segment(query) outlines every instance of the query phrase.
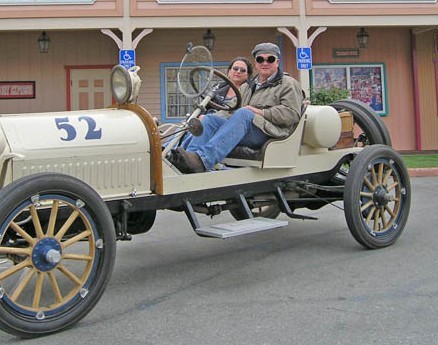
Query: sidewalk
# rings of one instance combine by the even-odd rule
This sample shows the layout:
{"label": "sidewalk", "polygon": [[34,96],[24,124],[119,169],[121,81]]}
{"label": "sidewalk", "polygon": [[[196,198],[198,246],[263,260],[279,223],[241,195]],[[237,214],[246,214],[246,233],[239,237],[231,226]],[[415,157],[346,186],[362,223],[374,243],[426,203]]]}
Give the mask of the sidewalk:
{"label": "sidewalk", "polygon": [[408,171],[410,176],[413,177],[417,177],[434,176],[438,176],[438,168],[409,168]]}

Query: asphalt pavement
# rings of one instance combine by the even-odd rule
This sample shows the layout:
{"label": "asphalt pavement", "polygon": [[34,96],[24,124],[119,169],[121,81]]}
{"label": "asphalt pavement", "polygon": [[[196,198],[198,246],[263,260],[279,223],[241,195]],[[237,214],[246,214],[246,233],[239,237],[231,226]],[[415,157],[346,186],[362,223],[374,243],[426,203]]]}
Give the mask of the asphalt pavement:
{"label": "asphalt pavement", "polygon": [[[332,206],[304,213],[319,217],[317,221],[290,220],[288,227],[224,240],[202,238],[195,235],[183,214],[168,211],[158,212],[156,224],[149,233],[135,237],[131,242],[119,242],[116,265],[110,283],[98,304],[83,320],[67,331],[38,339],[21,340],[0,331],[0,344],[53,345],[64,344],[147,345],[232,345],[237,344],[266,345],[339,345],[402,344],[429,345],[438,343],[438,242],[437,229],[438,217],[436,197],[438,186],[438,177],[412,177],[411,182],[413,187],[412,206],[409,221],[400,239],[393,246],[378,250],[367,250],[358,245],[349,232],[342,211]],[[232,219],[227,212],[212,220],[221,223]],[[205,217],[200,222],[205,223],[210,220]]]}

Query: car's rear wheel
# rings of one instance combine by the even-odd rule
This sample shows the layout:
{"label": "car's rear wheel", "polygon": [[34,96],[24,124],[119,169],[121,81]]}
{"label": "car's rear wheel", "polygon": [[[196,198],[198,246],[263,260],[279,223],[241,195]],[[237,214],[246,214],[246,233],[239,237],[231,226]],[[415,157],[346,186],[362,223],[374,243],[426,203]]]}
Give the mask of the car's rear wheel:
{"label": "car's rear wheel", "polygon": [[[354,130],[355,134],[352,147],[363,147],[375,144],[381,144],[391,146],[391,139],[387,127],[383,121],[375,112],[372,108],[361,102],[354,100],[339,100],[330,105],[339,111],[349,111],[353,114]],[[348,174],[353,156],[345,158],[340,167],[331,180],[331,182],[337,185],[344,185],[346,176]]]}
{"label": "car's rear wheel", "polygon": [[[280,208],[274,195],[267,195],[262,195],[254,196],[249,202],[254,205],[251,209],[252,217],[260,217],[274,219],[281,213]],[[230,210],[231,215],[237,220],[242,220],[248,218],[246,212],[241,208],[234,208]]]}
{"label": "car's rear wheel", "polygon": [[339,111],[342,110],[351,111],[352,113],[355,125],[360,129],[359,134],[363,136],[355,138],[356,145],[383,144],[388,146],[392,145],[389,132],[384,122],[371,107],[359,101],[352,99],[338,100],[330,105]]}
{"label": "car's rear wheel", "polygon": [[411,190],[409,176],[401,156],[388,146],[380,145],[367,146],[356,157],[352,163],[346,179],[344,194],[344,208],[346,220],[351,233],[360,244],[368,248],[373,249],[389,246],[396,241],[404,229],[409,215],[411,196]]}
{"label": "car's rear wheel", "polygon": [[156,217],[156,210],[150,211],[140,211],[132,212],[128,213],[128,232],[131,234],[139,234],[148,232],[152,227],[155,221]]}
{"label": "car's rear wheel", "polygon": [[116,249],[114,225],[109,211],[104,202],[94,190],[86,184],[70,176],[52,173],[42,173],[25,177],[12,183],[0,190],[0,328],[12,334],[28,338],[49,334],[69,327],[84,317],[94,306],[101,296],[109,279],[114,264]]}

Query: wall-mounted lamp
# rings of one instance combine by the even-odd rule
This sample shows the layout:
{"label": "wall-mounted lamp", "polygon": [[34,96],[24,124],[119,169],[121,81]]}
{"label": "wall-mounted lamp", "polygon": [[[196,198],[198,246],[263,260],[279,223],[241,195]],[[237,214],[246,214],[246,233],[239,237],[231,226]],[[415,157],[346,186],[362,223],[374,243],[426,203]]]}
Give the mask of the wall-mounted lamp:
{"label": "wall-mounted lamp", "polygon": [[49,48],[50,44],[50,39],[47,35],[45,31],[44,30],[38,39],[38,41],[39,49],[40,53],[48,53]]}
{"label": "wall-mounted lamp", "polygon": [[215,37],[211,30],[209,28],[205,34],[204,33],[203,39],[204,45],[209,51],[213,51],[215,42]]}
{"label": "wall-mounted lamp", "polygon": [[358,41],[359,47],[362,48],[366,48],[367,46],[369,35],[365,30],[364,28],[361,28],[357,34],[356,36]]}

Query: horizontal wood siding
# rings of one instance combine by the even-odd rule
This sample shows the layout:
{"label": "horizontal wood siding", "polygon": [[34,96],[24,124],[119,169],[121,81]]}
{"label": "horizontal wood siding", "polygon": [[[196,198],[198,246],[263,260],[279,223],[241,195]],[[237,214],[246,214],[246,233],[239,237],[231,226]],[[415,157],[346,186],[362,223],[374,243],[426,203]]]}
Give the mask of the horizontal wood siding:
{"label": "horizontal wood siding", "polygon": [[[65,66],[86,65],[114,65],[118,63],[118,49],[113,40],[96,29],[85,31],[48,31],[51,43],[48,55],[39,53],[37,42],[40,32],[0,32],[0,41],[2,45],[0,52],[0,81],[36,81],[36,99],[0,100],[0,113],[9,113],[59,111],[66,110],[66,73]],[[360,58],[333,58],[333,48],[357,48],[357,29],[349,28],[331,28],[317,37],[313,45],[313,64],[335,64],[384,63],[386,70],[386,82],[388,115],[381,117],[389,129],[395,148],[401,150],[416,150],[413,74],[410,31],[405,28],[366,28],[370,35],[368,48],[360,50]],[[160,62],[171,62],[178,63],[184,55],[186,44],[190,41],[196,45],[201,44],[205,29],[157,29],[140,41],[136,51],[137,64],[142,68],[139,73],[143,80],[138,103],[144,107],[154,116],[161,119],[161,99]],[[282,49],[284,70],[297,78],[298,74],[295,58],[295,48],[287,38],[277,32],[275,28],[249,28],[231,29],[212,29],[217,41],[212,55],[215,61],[226,62],[238,55],[251,58],[251,51],[256,44],[263,41],[278,42]],[[437,133],[438,123],[437,112],[432,32],[419,36],[417,44],[419,53],[419,85],[422,140],[422,149],[438,149]]]}
{"label": "horizontal wood siding", "polygon": [[36,99],[0,100],[0,113],[17,113],[59,111],[67,111],[66,78],[66,65],[115,65],[118,61],[118,48],[111,39],[97,31],[84,31],[82,32],[48,32],[51,42],[48,54],[39,54],[37,40],[40,33],[19,32],[9,33],[0,33],[0,43],[9,49],[0,49],[0,81],[36,81]]}
{"label": "horizontal wood siding", "polygon": [[131,16],[219,16],[264,16],[268,15],[273,16],[279,15],[283,16],[288,15],[299,15],[298,5],[299,0],[275,0],[270,4],[256,4],[252,3],[246,4],[160,4],[155,0],[131,0]]}
{"label": "horizontal wood siding", "polygon": [[420,109],[421,147],[422,150],[436,150],[438,147],[438,124],[436,78],[438,78],[435,72],[435,62],[438,58],[438,57],[435,51],[434,40],[434,36],[438,32],[431,31],[426,33],[416,36],[416,42],[418,65],[417,69],[418,73],[418,84],[420,99],[419,105]]}
{"label": "horizontal wood siding", "polygon": [[[318,36],[313,45],[313,64],[321,63],[328,64],[384,63],[386,72],[386,83],[388,115],[382,117],[390,132],[394,147],[401,150],[415,150],[415,124],[413,78],[410,38],[410,30],[401,28],[366,28],[369,34],[368,47],[360,50],[360,58],[333,58],[333,48],[358,48],[356,36],[358,29],[338,28],[330,28],[325,32]],[[388,42],[392,43],[388,47]]]}
{"label": "horizontal wood siding", "polygon": [[[143,80],[139,98],[139,104],[147,109],[154,116],[161,120],[161,90],[164,86],[160,84],[160,62],[170,62],[179,63],[182,59],[185,53],[186,43],[191,42],[195,45],[202,45],[202,37],[205,33],[205,29],[193,30],[177,30],[165,29],[155,31],[140,42],[138,46],[136,55],[137,63],[141,68],[139,74]],[[239,29],[239,39],[236,39],[236,30],[230,29],[214,29],[213,32],[216,37],[216,42],[214,50],[212,53],[214,60],[220,62],[227,62],[237,56],[244,56],[252,60],[251,55],[251,51],[257,43],[265,41],[277,42],[277,34],[275,29]]]}
{"label": "horizontal wood siding", "polygon": [[53,5],[47,6],[43,5],[33,6],[0,6],[0,18],[51,18],[86,17],[123,16],[123,0],[97,0],[92,4],[88,5]]}
{"label": "horizontal wood siding", "polygon": [[380,4],[358,3],[351,3],[353,2],[342,4],[337,3],[335,4],[331,3],[327,0],[306,0],[306,15],[320,15],[324,16],[345,15],[345,16],[352,15],[429,15],[438,14],[438,4],[406,4],[394,3]]}

